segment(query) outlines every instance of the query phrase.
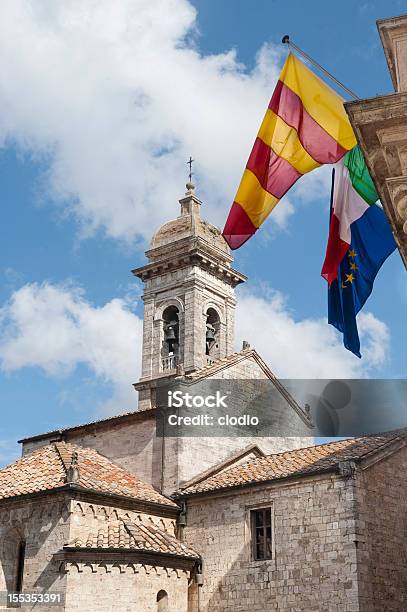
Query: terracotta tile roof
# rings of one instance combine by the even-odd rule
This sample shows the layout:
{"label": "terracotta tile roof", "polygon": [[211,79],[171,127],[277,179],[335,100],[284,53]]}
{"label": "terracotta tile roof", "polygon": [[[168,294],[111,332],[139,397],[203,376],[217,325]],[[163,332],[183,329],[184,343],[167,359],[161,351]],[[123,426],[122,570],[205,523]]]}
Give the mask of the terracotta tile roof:
{"label": "terracotta tile roof", "polygon": [[68,474],[73,454],[77,453],[78,461],[79,479],[73,483],[80,487],[101,493],[117,495],[168,506],[177,507],[174,502],[160,494],[150,485],[141,481],[137,477],[111,461],[93,449],[87,448],[64,442],[57,442],[40,448],[18,460],[0,471],[0,499],[4,499],[27,494],[47,491],[66,485],[69,479]]}
{"label": "terracotta tile roof", "polygon": [[188,495],[262,482],[272,481],[290,477],[303,476],[331,470],[338,466],[340,462],[348,460],[358,461],[385,448],[398,440],[407,440],[407,430],[399,430],[379,435],[371,435],[363,437],[338,441],[256,458],[244,463],[229,468],[182,490],[182,495]]}
{"label": "terracotta tile roof", "polygon": [[64,550],[73,548],[98,550],[115,549],[121,549],[144,552],[150,552],[185,557],[195,559],[199,559],[199,555],[194,551],[181,542],[174,536],[152,524],[136,523],[120,520],[106,526],[101,527],[97,533],[89,533],[85,539],[77,538],[64,546]]}

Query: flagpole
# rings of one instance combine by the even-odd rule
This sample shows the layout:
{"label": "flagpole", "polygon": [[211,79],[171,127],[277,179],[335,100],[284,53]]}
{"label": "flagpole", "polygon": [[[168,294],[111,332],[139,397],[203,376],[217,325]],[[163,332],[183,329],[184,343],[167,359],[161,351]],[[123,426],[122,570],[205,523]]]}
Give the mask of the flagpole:
{"label": "flagpole", "polygon": [[312,64],[319,70],[323,73],[337,85],[345,91],[350,96],[355,99],[360,100],[358,96],[348,88],[328,71],[294,43],[290,39],[289,35],[285,35],[282,39],[282,43],[287,45],[295,50]]}

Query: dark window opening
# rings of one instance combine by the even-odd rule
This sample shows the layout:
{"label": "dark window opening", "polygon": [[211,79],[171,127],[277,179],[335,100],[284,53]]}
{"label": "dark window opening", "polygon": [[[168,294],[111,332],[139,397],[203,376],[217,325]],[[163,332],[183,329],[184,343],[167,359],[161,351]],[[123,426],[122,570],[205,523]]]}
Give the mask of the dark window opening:
{"label": "dark window opening", "polygon": [[207,319],[206,324],[206,355],[209,356],[216,351],[214,349],[219,348],[218,341],[220,322],[218,313],[212,308],[209,308],[206,315]]}
{"label": "dark window opening", "polygon": [[160,590],[157,595],[157,612],[167,612],[168,610],[168,595],[166,591],[164,590]]}
{"label": "dark window opening", "polygon": [[23,587],[24,566],[25,560],[25,553],[26,545],[24,541],[21,541],[18,548],[17,563],[17,570],[16,579],[15,592],[21,592]]}
{"label": "dark window opening", "polygon": [[179,310],[174,306],[168,306],[163,313],[164,329],[164,356],[174,356],[178,355],[179,347]]}
{"label": "dark window opening", "polygon": [[254,560],[264,560],[272,558],[272,512],[270,507],[251,511],[251,525],[252,547],[252,555]]}

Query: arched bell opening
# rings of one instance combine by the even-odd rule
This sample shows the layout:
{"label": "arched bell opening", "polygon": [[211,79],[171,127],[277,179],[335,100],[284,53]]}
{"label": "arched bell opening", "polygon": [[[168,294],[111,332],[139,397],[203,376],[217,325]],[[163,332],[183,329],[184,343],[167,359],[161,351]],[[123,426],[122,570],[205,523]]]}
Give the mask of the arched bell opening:
{"label": "arched bell opening", "polygon": [[180,335],[179,322],[179,311],[177,307],[172,305],[165,309],[162,316],[163,322],[163,337],[161,354],[162,356],[162,370],[170,370],[175,368],[179,360],[179,350],[180,344],[179,339]]}
{"label": "arched bell opening", "polygon": [[206,315],[206,333],[205,344],[206,350],[207,362],[210,363],[220,357],[220,318],[218,312],[213,308],[208,308]]}

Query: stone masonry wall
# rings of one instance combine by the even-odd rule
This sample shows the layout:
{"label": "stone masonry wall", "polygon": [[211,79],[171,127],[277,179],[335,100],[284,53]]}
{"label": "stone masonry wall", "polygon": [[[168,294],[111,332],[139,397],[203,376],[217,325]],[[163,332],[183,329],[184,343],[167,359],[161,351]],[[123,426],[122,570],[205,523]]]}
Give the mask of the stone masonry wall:
{"label": "stone masonry wall", "polygon": [[[65,433],[64,439],[68,442],[96,450],[122,467],[135,474],[142,480],[155,486],[159,486],[161,471],[161,446],[162,440],[155,437],[156,424],[155,417],[143,414],[143,418],[137,418],[133,421],[118,422],[112,422],[104,428],[89,428]],[[28,444],[24,444],[23,453],[25,455],[50,442],[40,440]]]}
{"label": "stone masonry wall", "polygon": [[[315,612],[323,610],[341,612],[359,610],[356,566],[355,527],[353,517],[354,500],[353,481],[346,481],[336,476],[326,476],[284,485],[282,483],[267,487],[236,490],[231,494],[188,499],[187,525],[184,540],[203,556],[202,612],[261,612],[267,610]],[[273,510],[274,558],[269,561],[253,561],[251,557],[250,528],[250,510],[269,504]]]}
{"label": "stone masonry wall", "polygon": [[[58,552],[69,536],[69,503],[65,498],[52,497],[23,502],[12,502],[0,508],[0,591],[15,591],[17,570],[17,553],[19,542],[24,539],[26,543],[23,586],[23,590],[36,591],[48,590],[65,592],[66,580],[65,575],[59,572],[59,564],[53,560],[54,553]],[[42,610],[37,605],[34,610]],[[60,608],[52,608],[56,611]]]}
{"label": "stone masonry wall", "polygon": [[[123,558],[119,562],[109,561],[82,562],[79,556],[77,561],[64,562],[54,559],[54,555],[61,552],[65,544],[79,539],[86,543],[89,534],[97,534],[122,520],[147,524],[151,522],[171,535],[175,534],[175,520],[124,510],[116,507],[89,503],[55,496],[40,500],[10,503],[0,509],[0,591],[14,591],[16,585],[18,544],[22,540],[26,540],[26,549],[23,586],[23,591],[58,591],[67,596],[65,604],[52,608],[57,612],[83,611],[90,612],[142,612],[157,611],[157,592],[164,589],[168,594],[168,612],[187,612],[189,572],[180,569],[164,568],[138,562],[130,563]],[[40,605],[20,607],[21,610],[44,612],[49,608]]]}
{"label": "stone masonry wall", "polygon": [[358,473],[358,551],[360,606],[361,612],[403,611],[407,610],[407,489],[406,485],[407,463],[407,449],[404,448]]}
{"label": "stone masonry wall", "polygon": [[163,589],[168,595],[168,612],[187,612],[188,600],[188,573],[183,571],[136,564],[107,564],[103,565],[81,564],[72,563],[67,566],[67,596],[65,612],[157,612],[157,593]]}
{"label": "stone masonry wall", "polygon": [[[157,593],[164,589],[168,595],[168,612],[187,612],[189,572],[134,562],[130,562],[123,557],[118,562],[110,561],[85,562],[81,560],[79,554],[77,560],[65,564],[67,580],[67,589],[66,612],[86,611],[91,612],[157,612]],[[171,519],[148,515],[131,511],[124,511],[119,508],[74,501],[72,505],[72,515],[70,535],[70,542],[79,539],[86,542],[89,533],[95,534],[122,519],[137,523],[152,523],[171,534],[175,534],[175,522]]]}
{"label": "stone masonry wall", "polygon": [[[165,470],[166,493],[173,492],[184,483],[213,466],[223,461],[229,456],[255,442],[265,454],[277,453],[296,448],[301,448],[315,444],[314,439],[305,435],[296,437],[281,437],[277,436],[263,437],[208,437],[203,430],[202,437],[184,437],[174,442],[166,441]],[[241,361],[236,364],[226,368],[212,378],[235,380],[245,379],[252,380],[256,379],[267,380],[266,375],[254,359],[250,358]],[[297,426],[303,422],[291,407],[287,404],[284,419],[286,423],[284,428],[289,429],[289,424]],[[179,454],[178,467],[176,472],[172,467],[176,458],[172,455],[175,451]],[[232,404],[230,413],[234,415],[234,409]],[[304,434],[307,427],[304,426]]]}
{"label": "stone masonry wall", "polygon": [[94,432],[74,432],[66,434],[66,441],[86,447],[93,448],[125,469],[135,474],[145,482],[158,486],[159,476],[161,469],[161,439],[155,437],[156,422],[155,415],[151,417],[113,424],[108,428]]}
{"label": "stone masonry wall", "polygon": [[[163,449],[163,439],[155,436],[156,426],[155,416],[144,413],[133,420],[111,422],[102,428],[98,427],[65,432],[65,441],[94,449],[160,490],[164,481],[163,493],[172,494],[181,484],[220,462],[238,450],[255,441],[266,454],[308,446],[314,443],[313,438],[304,436],[294,437],[273,437],[239,438],[233,437],[211,438],[206,436],[191,438],[166,438]],[[265,373],[251,357],[221,371],[216,377],[232,380],[239,379],[267,379]],[[287,404],[287,412],[284,418],[293,423],[301,423],[300,419],[293,409]],[[27,454],[44,443],[44,440],[24,445],[23,453]]]}

